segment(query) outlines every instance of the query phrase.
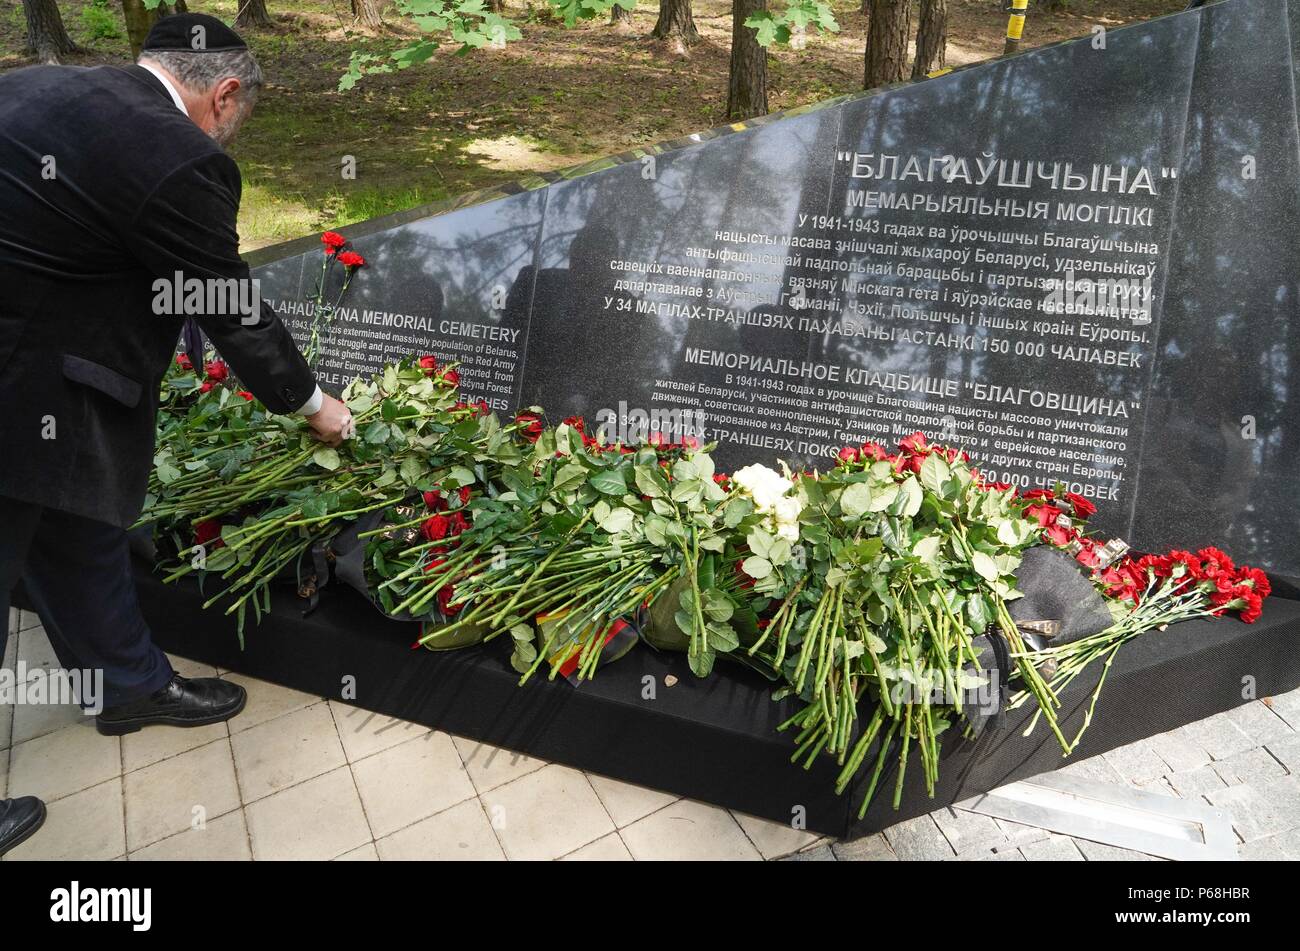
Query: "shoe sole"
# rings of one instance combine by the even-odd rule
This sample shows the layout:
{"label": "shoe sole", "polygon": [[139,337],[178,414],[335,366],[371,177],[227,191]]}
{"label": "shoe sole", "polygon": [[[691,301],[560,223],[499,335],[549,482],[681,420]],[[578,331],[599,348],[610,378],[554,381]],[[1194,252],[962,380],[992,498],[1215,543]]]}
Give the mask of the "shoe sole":
{"label": "shoe sole", "polygon": [[117,722],[105,722],[97,717],[96,727],[99,734],[107,736],[121,736],[137,732],[146,726],[157,725],[167,725],[185,728],[205,726],[226,721],[241,713],[246,706],[247,696],[246,693],[240,700],[237,706],[229,712],[197,718],[185,718],[163,715],[147,717]]}
{"label": "shoe sole", "polygon": [[45,805],[42,801],[37,821],[33,823],[31,827],[7,844],[0,846],[0,856],[4,855],[24,842],[42,828],[47,817],[47,810]]}

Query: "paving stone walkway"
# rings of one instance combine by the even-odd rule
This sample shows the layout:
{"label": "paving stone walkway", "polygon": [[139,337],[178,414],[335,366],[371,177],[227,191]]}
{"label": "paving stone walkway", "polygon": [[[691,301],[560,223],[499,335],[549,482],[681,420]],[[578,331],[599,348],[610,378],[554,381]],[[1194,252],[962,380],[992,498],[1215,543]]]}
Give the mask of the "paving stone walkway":
{"label": "paving stone walkway", "polygon": [[[844,844],[775,823],[532,758],[228,672],[172,658],[184,676],[226,676],[249,690],[248,708],[230,723],[185,730],[152,729],[118,739],[101,737],[76,706],[0,706],[0,795],[39,794],[50,806],[46,828],[3,859],[533,859],[1048,860],[1151,859],[1143,855],[949,807]],[[1300,858],[1300,690],[1246,706],[1065,768],[1088,778],[1211,803],[1230,811],[1243,859]],[[36,617],[16,611],[4,667],[24,660],[29,671],[58,665]]]}

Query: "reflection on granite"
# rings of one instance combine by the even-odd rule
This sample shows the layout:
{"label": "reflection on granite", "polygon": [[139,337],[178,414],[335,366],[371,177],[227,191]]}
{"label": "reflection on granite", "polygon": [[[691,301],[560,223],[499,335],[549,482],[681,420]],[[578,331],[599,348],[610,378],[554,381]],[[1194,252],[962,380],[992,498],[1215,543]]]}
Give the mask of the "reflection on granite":
{"label": "reflection on granite", "polygon": [[[1222,541],[1237,557],[1300,576],[1300,502],[1292,491],[1300,438],[1290,403],[1300,341],[1297,289],[1300,153],[1295,95],[1300,0],[1228,0],[1196,10],[958,70],[933,80],[861,94],[604,159],[584,166],[343,229],[372,264],[354,286],[327,345],[323,376],[331,387],[396,355],[429,352],[461,361],[467,392],[503,411],[537,402],[552,416],[691,411],[701,415],[724,468],[780,458],[796,467],[823,464],[838,445],[927,429],[969,448],[990,477],[1027,484],[1060,480],[1098,500],[1104,527],[1147,549]],[[313,298],[320,246],[306,240],[258,253],[262,267],[263,291],[303,333],[303,301]]]}

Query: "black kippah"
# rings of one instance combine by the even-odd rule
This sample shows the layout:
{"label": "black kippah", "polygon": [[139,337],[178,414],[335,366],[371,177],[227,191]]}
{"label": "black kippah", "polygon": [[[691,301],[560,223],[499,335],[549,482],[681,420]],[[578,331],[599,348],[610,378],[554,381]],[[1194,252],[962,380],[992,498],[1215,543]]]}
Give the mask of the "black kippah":
{"label": "black kippah", "polygon": [[210,15],[198,13],[181,13],[163,17],[153,25],[142,47],[142,52],[157,51],[216,52],[246,49],[247,45],[237,33],[220,20]]}

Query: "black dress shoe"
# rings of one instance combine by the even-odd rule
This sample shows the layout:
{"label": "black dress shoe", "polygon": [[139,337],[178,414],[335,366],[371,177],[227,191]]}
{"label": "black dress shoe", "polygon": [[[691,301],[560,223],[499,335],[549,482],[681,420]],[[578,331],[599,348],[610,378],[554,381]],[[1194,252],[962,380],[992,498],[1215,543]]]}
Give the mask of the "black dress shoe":
{"label": "black dress shoe", "polygon": [[15,847],[35,833],[44,823],[46,816],[46,807],[42,801],[34,797],[23,797],[7,800],[0,800],[0,856]]}
{"label": "black dress shoe", "polygon": [[162,724],[185,727],[195,727],[224,721],[240,713],[246,704],[246,691],[239,685],[216,678],[187,679],[176,674],[167,685],[145,698],[105,709],[96,719],[97,730],[104,735],[120,735],[134,732],[147,725]]}

